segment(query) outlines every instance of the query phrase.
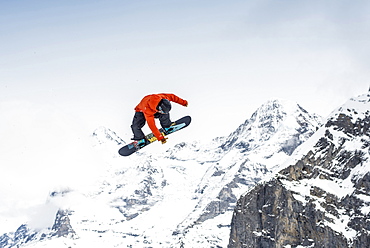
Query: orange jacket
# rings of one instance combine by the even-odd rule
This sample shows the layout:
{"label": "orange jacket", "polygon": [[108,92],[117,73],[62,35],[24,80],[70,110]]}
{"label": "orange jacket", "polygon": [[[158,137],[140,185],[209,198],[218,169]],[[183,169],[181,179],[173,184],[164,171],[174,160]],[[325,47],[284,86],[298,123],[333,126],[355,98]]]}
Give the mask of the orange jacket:
{"label": "orange jacket", "polygon": [[138,112],[142,112],[144,115],[149,127],[155,136],[159,141],[163,139],[164,138],[155,124],[154,114],[158,112],[157,107],[159,103],[162,99],[166,99],[184,106],[187,106],[188,102],[184,100],[173,94],[168,94],[163,93],[159,94],[155,94],[149,95],[144,97],[139,104],[135,107],[135,111]]}

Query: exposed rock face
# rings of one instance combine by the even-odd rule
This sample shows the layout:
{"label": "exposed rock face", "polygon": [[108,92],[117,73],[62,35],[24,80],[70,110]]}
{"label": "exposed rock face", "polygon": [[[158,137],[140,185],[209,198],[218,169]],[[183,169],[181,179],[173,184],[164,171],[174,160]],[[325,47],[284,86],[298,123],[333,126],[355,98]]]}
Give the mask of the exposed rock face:
{"label": "exposed rock face", "polygon": [[20,247],[24,244],[35,240],[41,239],[44,237],[41,235],[39,235],[34,231],[28,229],[27,225],[22,225],[13,233],[5,234],[1,236],[0,237],[0,248],[16,247]]}
{"label": "exposed rock face", "polygon": [[[237,150],[238,154],[232,155],[238,168],[232,180],[221,189],[215,200],[209,203],[202,214],[196,222],[199,223],[216,216],[227,211],[232,211],[237,200],[238,192],[232,192],[237,188],[246,190],[246,188],[261,180],[263,176],[273,174],[278,161],[286,159],[299,145],[310,137],[321,123],[318,116],[310,114],[296,103],[279,99],[275,99],[267,102],[255,111],[252,116],[241,125],[232,133],[227,138],[220,148],[226,151],[233,149]],[[211,177],[223,177],[226,171],[217,169]],[[271,157],[279,157],[277,160]]]}
{"label": "exposed rock face", "polygon": [[26,224],[22,225],[13,233],[3,234],[0,238],[0,248],[16,248],[25,246],[29,246],[34,247],[30,244],[34,244],[38,242],[46,239],[50,239],[60,237],[67,237],[72,239],[77,237],[75,232],[70,224],[69,216],[71,212],[68,210],[59,210],[56,215],[56,219],[51,231],[49,230],[38,231],[30,229]]}
{"label": "exposed rock face", "polygon": [[310,247],[370,247],[370,165],[369,161],[370,125],[369,96],[362,96],[350,101],[336,112],[332,116],[325,125],[293,156],[302,158],[298,161],[282,170],[273,180],[260,184],[239,199],[233,216],[229,248],[240,247],[295,247],[299,246]]}
{"label": "exposed rock face", "polygon": [[10,237],[6,234],[2,234],[4,235],[0,236],[0,247],[5,247],[9,246],[11,241],[11,237]]}
{"label": "exposed rock face", "polygon": [[[323,212],[317,211],[315,203],[311,202],[304,204],[294,198],[294,193],[286,189],[280,181],[276,179],[266,184],[260,185],[253,189],[247,196],[242,198],[238,203],[238,213],[235,213],[233,221],[229,247],[284,247],[288,245],[295,247],[299,245],[311,247],[327,247],[331,244],[335,247],[348,247],[346,239],[341,235],[322,222],[331,220]],[[238,222],[237,218],[244,220]]]}
{"label": "exposed rock face", "polygon": [[[317,117],[308,113],[296,104],[278,100],[273,100],[262,106],[243,124],[227,137],[216,139],[212,144],[202,145],[182,143],[162,154],[151,155],[143,153],[124,161],[115,152],[122,142],[110,129],[100,128],[95,131],[93,136],[97,143],[96,149],[107,157],[108,164],[113,167],[100,183],[85,195],[88,200],[82,199],[78,208],[71,211],[59,210],[53,227],[37,233],[24,225],[15,232],[0,235],[0,248],[31,247],[49,246],[86,247],[92,243],[98,247],[226,247],[231,229],[230,247],[346,247],[360,247],[368,244],[369,194],[369,174],[364,173],[367,164],[370,145],[366,112],[350,106],[343,108],[330,119],[323,128],[316,132],[321,123]],[[73,192],[67,190],[51,192],[50,196],[63,199]],[[248,195],[238,201],[238,197],[249,189]],[[313,141],[308,145],[304,142],[313,134]],[[292,154],[295,162],[284,163]],[[234,219],[231,227],[230,221],[235,207]],[[259,182],[272,179],[268,182],[254,186]],[[81,237],[76,240],[76,231]],[[367,101],[360,103],[367,106]]]}
{"label": "exposed rock face", "polygon": [[53,224],[52,231],[54,231],[54,232],[53,236],[62,237],[68,237],[66,236],[74,237],[76,234],[72,227],[70,223],[70,220],[68,216],[70,215],[70,211],[66,210],[59,210],[57,213],[54,225]]}

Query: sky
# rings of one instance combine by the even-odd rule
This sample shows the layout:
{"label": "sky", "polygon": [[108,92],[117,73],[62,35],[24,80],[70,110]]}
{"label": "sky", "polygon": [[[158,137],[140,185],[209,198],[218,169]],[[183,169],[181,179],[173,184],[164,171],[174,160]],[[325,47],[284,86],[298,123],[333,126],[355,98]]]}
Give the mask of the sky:
{"label": "sky", "polygon": [[[40,170],[63,151],[74,154],[67,145],[49,147],[51,142],[66,144],[70,142],[76,144],[83,155],[86,145],[77,137],[91,134],[99,126],[110,128],[126,141],[131,138],[131,122],[134,113],[133,109],[144,96],[153,93],[173,93],[190,102],[187,108],[174,104],[171,116],[176,119],[186,115],[192,115],[192,125],[180,134],[169,137],[175,143],[183,141],[202,140],[228,135],[247,119],[263,103],[273,98],[281,98],[296,102],[310,112],[316,113],[324,117],[351,97],[366,93],[369,89],[370,63],[370,1],[318,0],[303,1],[291,0],[211,0],[198,1],[188,0],[124,1],[112,0],[104,1],[100,0],[58,1],[25,0],[3,1],[0,5],[0,116],[4,121],[0,124],[1,134],[0,148],[9,153],[0,155],[0,167],[12,165],[10,175],[17,177],[17,171],[25,169],[24,176],[17,179],[31,184],[26,175],[42,155],[44,162],[35,167]],[[14,197],[9,196],[8,208],[14,207]],[[18,158],[14,159],[20,148],[27,150]],[[87,168],[83,167],[76,172],[76,179]],[[71,162],[65,157],[60,164]],[[34,149],[45,152],[33,154]],[[62,181],[48,183],[55,186]],[[45,171],[46,175],[51,175],[53,171]],[[42,199],[41,192],[37,199]]]}
{"label": "sky", "polygon": [[[297,102],[309,111],[325,116],[350,97],[366,93],[369,87],[369,62],[370,19],[368,12],[370,5],[367,1],[226,1],[158,1],[0,1],[0,101],[27,101],[60,108],[85,120],[90,131],[101,125],[111,128],[125,139],[132,137],[130,127],[134,108],[144,95],[165,92],[173,93],[189,101],[189,109],[175,108],[174,119],[186,114],[193,115],[193,123],[199,124],[198,129],[207,129],[203,136],[209,138],[228,134],[252,114],[262,104],[272,98],[281,98]],[[217,128],[208,128],[210,120]]]}

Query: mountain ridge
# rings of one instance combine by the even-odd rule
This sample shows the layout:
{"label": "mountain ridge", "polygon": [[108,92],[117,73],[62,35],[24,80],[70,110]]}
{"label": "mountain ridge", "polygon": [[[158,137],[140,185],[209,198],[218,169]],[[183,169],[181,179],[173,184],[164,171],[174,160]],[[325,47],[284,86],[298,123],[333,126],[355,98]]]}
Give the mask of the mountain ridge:
{"label": "mountain ridge", "polygon": [[370,125],[370,99],[369,94],[353,98],[331,113],[325,125],[320,128],[305,144],[297,149],[293,157],[285,164],[286,168],[282,169],[273,179],[263,182],[249,191],[240,198],[234,211],[228,248],[241,247],[284,247],[288,246],[322,247],[329,245],[336,247],[367,247],[370,243],[369,227],[367,223],[370,216],[370,183],[369,147]]}
{"label": "mountain ridge", "polygon": [[[288,158],[293,150],[316,131],[321,124],[316,116],[310,114],[291,101],[283,112],[281,101],[273,101],[263,105],[268,109],[277,111],[269,114],[260,109],[260,113],[244,122],[240,127],[228,136],[216,138],[209,143],[180,143],[155,156],[147,151],[143,150],[128,158],[119,157],[116,151],[122,140],[107,128],[98,128],[93,135],[96,150],[106,161],[107,170],[95,187],[86,192],[69,192],[62,194],[55,193],[49,201],[64,201],[78,197],[76,201],[69,203],[66,226],[75,232],[77,239],[71,239],[70,243],[78,244],[82,247],[94,242],[100,243],[99,236],[111,240],[104,246],[131,245],[138,247],[148,247],[152,246],[169,247],[177,246],[192,247],[206,245],[226,247],[230,230],[230,221],[239,196],[265,177],[271,177],[280,167],[282,162]],[[267,131],[252,130],[261,126]],[[46,230],[44,236],[48,237],[50,231]],[[13,247],[8,245],[0,248],[8,248]],[[264,144],[258,144],[262,139]],[[41,242],[47,242],[47,238]],[[35,244],[40,241],[34,240]]]}

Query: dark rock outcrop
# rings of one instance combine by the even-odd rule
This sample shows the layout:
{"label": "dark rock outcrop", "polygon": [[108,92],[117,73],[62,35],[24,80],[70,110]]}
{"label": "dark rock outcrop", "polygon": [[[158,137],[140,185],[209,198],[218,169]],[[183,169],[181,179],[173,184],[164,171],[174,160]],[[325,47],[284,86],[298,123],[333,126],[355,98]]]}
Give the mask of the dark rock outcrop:
{"label": "dark rock outcrop", "polygon": [[53,234],[53,236],[62,237],[68,237],[66,236],[74,237],[76,234],[72,227],[70,223],[69,214],[70,216],[70,211],[68,210],[59,210],[57,213],[56,218],[54,224],[52,228]]}
{"label": "dark rock outcrop", "polygon": [[272,180],[259,184],[239,199],[233,215],[229,244],[228,248],[245,247],[269,247],[295,247],[299,246],[310,247],[352,247],[357,248],[370,246],[370,171],[369,160],[370,124],[369,97],[363,96],[353,99],[333,115],[328,121],[309,141],[302,153],[295,156],[302,156],[296,163],[285,168]]}

